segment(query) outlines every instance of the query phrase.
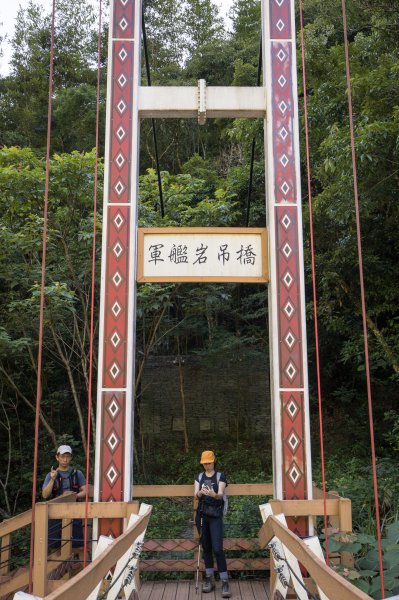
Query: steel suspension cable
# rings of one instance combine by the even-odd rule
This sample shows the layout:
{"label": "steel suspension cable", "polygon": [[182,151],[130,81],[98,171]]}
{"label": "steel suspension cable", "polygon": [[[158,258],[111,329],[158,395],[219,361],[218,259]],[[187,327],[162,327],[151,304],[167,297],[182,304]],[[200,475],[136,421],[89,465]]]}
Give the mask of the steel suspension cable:
{"label": "steel suspension cable", "polygon": [[92,400],[93,364],[94,317],[95,307],[95,285],[96,263],[96,247],[97,207],[98,183],[99,143],[100,94],[101,72],[101,39],[102,17],[102,0],[99,0],[98,34],[97,45],[97,80],[96,103],[95,155],[94,181],[93,202],[93,231],[92,252],[91,275],[91,293],[90,316],[89,364],[88,385],[88,403],[87,426],[86,453],[86,480],[85,503],[84,532],[84,547],[83,566],[86,567],[87,559],[88,523],[88,504],[89,492],[90,458],[91,422]]}
{"label": "steel suspension cable", "polygon": [[342,0],[342,6],[346,73],[347,86],[351,148],[352,165],[357,237],[357,241],[362,314],[364,349],[367,393],[369,420],[372,466],[375,510],[379,560],[379,565],[381,588],[381,597],[385,598],[384,589],[384,578],[380,522],[379,500],[376,461],[374,431],[373,408],[371,388],[371,381],[369,360],[367,320],[363,267],[360,215],[355,144],[352,94],[349,53],[347,26],[347,20],[346,1]]}
{"label": "steel suspension cable", "polygon": [[[247,199],[246,222],[246,227],[249,227],[250,207],[252,191],[253,177],[253,172],[255,152],[256,141],[254,136],[252,143],[251,150],[250,172],[249,177],[248,194]],[[260,37],[258,58],[257,79],[256,87],[260,85],[262,64],[262,34]]]}
{"label": "steel suspension cable", "polygon": [[323,414],[321,384],[318,323],[316,273],[314,243],[313,212],[310,157],[309,128],[307,97],[307,80],[306,75],[305,44],[303,14],[303,0],[300,0],[300,19],[301,41],[302,68],[303,76],[304,104],[305,136],[307,175],[307,181],[309,208],[309,223],[310,235],[311,257],[312,283],[313,296],[314,316],[315,349],[316,357],[316,368],[318,399],[320,447],[322,480],[323,504],[323,510],[325,537],[326,562],[329,566],[328,528],[327,507],[327,497],[325,475],[324,432],[323,431]]}
{"label": "steel suspension cable", "polygon": [[33,581],[33,561],[35,530],[35,513],[37,486],[36,482],[37,478],[38,450],[39,428],[40,410],[42,391],[42,371],[43,349],[44,312],[45,290],[45,283],[47,244],[48,207],[49,185],[50,161],[51,135],[52,100],[53,84],[54,50],[55,16],[56,0],[53,0],[52,6],[51,29],[50,63],[49,68],[49,80],[47,122],[46,157],[45,182],[43,218],[43,234],[42,253],[41,276],[40,298],[39,321],[39,329],[37,371],[36,405],[35,424],[34,455],[32,493],[32,518],[30,548],[29,575],[29,591],[31,594]]}
{"label": "steel suspension cable", "polygon": [[[157,136],[155,120],[153,117],[151,120],[152,126],[154,145],[157,173],[157,177],[159,193],[160,201],[161,215],[163,219],[164,216],[164,207],[163,196],[162,183],[160,171],[160,166],[158,148]],[[151,76],[149,62],[147,41],[145,21],[144,12],[144,5],[142,8],[142,30],[144,51],[145,57],[146,71],[148,86],[152,86],[151,80]]]}

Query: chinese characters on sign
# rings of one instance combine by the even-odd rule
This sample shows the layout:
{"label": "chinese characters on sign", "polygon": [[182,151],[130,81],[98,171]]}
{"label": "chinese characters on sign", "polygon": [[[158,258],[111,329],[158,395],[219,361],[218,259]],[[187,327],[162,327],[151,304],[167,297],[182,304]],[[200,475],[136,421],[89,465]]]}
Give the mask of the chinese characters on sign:
{"label": "chinese characters on sign", "polygon": [[212,228],[173,228],[157,229],[139,229],[138,244],[139,261],[138,266],[138,281],[249,281],[255,282],[267,281],[266,229]]}
{"label": "chinese characters on sign", "polygon": [[[187,245],[177,245],[173,244],[172,248],[167,258],[172,263],[178,264],[181,263],[188,263]],[[237,256],[236,259],[241,264],[255,265],[256,255],[250,243],[246,248],[242,244],[240,249],[236,251]],[[160,244],[149,245],[149,255],[148,262],[154,262],[155,265],[158,262],[164,262],[163,254],[164,244],[158,243]],[[199,247],[195,248],[195,259],[192,264],[203,264],[208,260],[207,251],[209,246],[205,246],[201,243]],[[218,260],[222,262],[223,265],[230,260],[230,252],[228,252],[228,243],[219,246]]]}

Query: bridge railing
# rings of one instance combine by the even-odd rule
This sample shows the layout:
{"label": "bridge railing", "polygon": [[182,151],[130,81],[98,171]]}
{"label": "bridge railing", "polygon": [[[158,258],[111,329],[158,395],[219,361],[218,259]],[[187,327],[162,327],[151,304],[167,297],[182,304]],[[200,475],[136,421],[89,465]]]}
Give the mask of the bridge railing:
{"label": "bridge railing", "polygon": [[259,546],[265,549],[272,539],[276,538],[289,550],[308,572],[317,585],[328,598],[338,598],[341,600],[370,600],[369,596],[354,586],[330,568],[308,548],[306,544],[298,537],[280,522],[276,517],[271,515],[267,518],[259,532]]}
{"label": "bridge railing", "polygon": [[[195,572],[197,564],[198,553],[198,533],[194,525],[191,536],[183,538],[152,538],[147,535],[144,545],[143,551],[152,554],[140,559],[140,571],[145,572]],[[267,556],[249,557],[244,555],[251,551],[259,551],[258,537],[225,537],[224,542],[224,549],[228,552],[227,559],[227,566],[229,571],[261,571],[270,570],[270,560]],[[156,498],[185,499],[193,511],[193,522],[194,512],[197,507],[197,500],[193,496],[193,485],[135,485],[133,489],[134,498],[152,500]],[[327,495],[327,514],[329,526],[341,531],[352,531],[351,501],[333,492]],[[314,500],[292,501],[269,500],[273,507],[274,512],[282,512],[288,516],[311,516],[316,517],[324,514],[324,502],[320,499]],[[268,482],[263,484],[228,484],[228,498],[235,497],[256,496],[262,498],[262,502],[273,496],[273,484]],[[352,557],[348,553],[334,554],[333,560],[347,565],[352,564]],[[315,497],[322,498],[322,492],[314,486],[313,491]],[[229,556],[230,551],[236,551],[234,557]],[[189,551],[193,558],[186,558]],[[237,556],[241,552],[244,556]]]}
{"label": "bridge railing", "polygon": [[[30,531],[32,520],[32,509],[6,520],[0,523],[0,599],[7,596],[16,590],[26,588],[29,583],[29,572],[27,564],[29,564],[30,544]],[[49,554],[44,562],[46,569],[46,578],[51,577],[52,572],[56,570],[55,563],[59,566],[60,552],[56,551]],[[76,502],[76,495],[72,493],[50,500],[47,504],[50,506],[58,504],[62,501],[63,503]],[[70,535],[71,521],[64,521],[63,524],[65,535]],[[65,557],[69,547],[68,543],[61,551],[63,559]],[[39,524],[36,524],[36,531],[41,532],[40,517],[40,507],[39,510]]]}
{"label": "bridge railing", "polygon": [[[89,503],[88,518],[125,518],[138,511],[138,500],[164,498],[179,500],[191,511],[190,526],[186,537],[172,539],[167,535],[163,538],[147,538],[144,543],[143,551],[146,555],[140,558],[140,570],[156,572],[192,572],[196,571],[198,544],[198,534],[193,524],[197,503],[193,496],[193,485],[135,485],[133,491],[135,500],[130,503]],[[36,508],[36,523],[34,577],[35,594],[43,596],[57,587],[60,582],[53,580],[63,575],[59,572],[54,576],[55,565],[66,564],[72,553],[69,529],[73,518],[84,518],[85,508],[84,503],[75,503],[75,494],[70,494],[70,500],[66,495],[46,503],[37,503]],[[263,551],[259,554],[259,542],[257,537],[227,537],[224,541],[224,546],[228,553],[228,570],[233,571],[253,571],[254,573],[270,569],[270,561]],[[352,531],[351,502],[333,493],[327,497],[327,512],[329,525],[341,531]],[[285,501],[271,500],[274,513],[281,512],[288,516],[311,516],[316,517],[324,512],[323,499],[307,501]],[[0,524],[0,533],[2,565],[7,567],[10,556],[10,537],[14,532],[29,526],[31,521],[31,510]],[[273,487],[270,482],[265,484],[230,484],[228,488],[229,497],[253,497],[255,511],[258,515],[258,496],[263,503],[273,495]],[[58,552],[47,555],[47,524],[49,519],[62,518],[65,529],[62,537],[67,540]],[[0,576],[0,598],[10,592],[27,586],[29,577],[27,570],[15,573],[14,577],[4,569]],[[342,555],[336,555],[334,559],[349,565],[352,557],[342,552]],[[314,496],[321,495],[320,491],[314,488]],[[165,518],[166,533],[170,524]],[[258,531],[261,521],[259,521],[254,534]],[[247,551],[258,551],[258,557],[254,556],[254,552]],[[154,515],[158,511],[154,507]]]}
{"label": "bridge railing", "polygon": [[[84,503],[76,503],[76,494],[69,493],[47,502],[36,503],[35,514],[35,527],[33,577],[33,593],[38,596],[43,597],[49,592],[55,591],[60,584],[60,579],[70,570],[74,563],[73,557],[76,551],[72,547],[72,519],[84,519],[86,508]],[[105,503],[88,502],[88,518],[90,523],[93,518],[99,518],[114,519],[119,518],[128,519],[131,514],[137,514],[139,507],[138,502],[133,501],[128,503],[121,502]],[[33,511],[29,510],[0,524],[0,531],[1,547],[8,567],[10,563],[12,546],[10,542],[12,534],[31,526],[32,516]],[[29,582],[29,572],[26,565],[21,569],[8,570],[0,578],[0,599],[17,590],[26,589]],[[48,544],[48,527],[49,519],[62,519],[62,539],[61,548],[49,553]]]}
{"label": "bridge railing", "polygon": [[[198,503],[197,499],[193,497],[193,485],[133,485],[133,498],[138,499],[145,499],[154,504],[154,515],[156,510],[154,499],[185,500],[184,504],[190,514],[190,518],[187,521],[187,536],[183,538],[149,538],[148,533],[144,543],[143,552],[148,554],[140,559],[140,572],[195,572],[197,564],[198,541],[198,533],[195,524],[195,513]],[[269,569],[269,559],[265,557],[249,557],[244,555],[259,550],[257,537],[225,537],[224,542],[224,548],[230,555],[233,550],[236,556],[227,556],[227,566],[229,571],[260,571]],[[273,483],[263,483],[261,484],[228,484],[228,497],[269,497],[273,495]],[[229,503],[229,514],[232,510]],[[188,552],[191,557],[187,558]]]}

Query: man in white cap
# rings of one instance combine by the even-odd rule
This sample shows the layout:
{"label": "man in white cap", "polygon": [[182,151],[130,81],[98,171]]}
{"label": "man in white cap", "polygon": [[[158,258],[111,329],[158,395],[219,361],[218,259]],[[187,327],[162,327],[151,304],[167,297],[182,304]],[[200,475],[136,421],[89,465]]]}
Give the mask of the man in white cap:
{"label": "man in white cap", "polygon": [[47,474],[43,485],[42,492],[43,498],[46,499],[59,496],[66,492],[74,491],[77,495],[77,499],[81,499],[85,497],[85,478],[82,472],[69,466],[72,458],[72,448],[68,445],[60,445],[56,454],[56,459],[59,465],[55,470],[52,465],[50,473]]}
{"label": "man in white cap", "polygon": [[[56,470],[52,465],[50,472],[46,476],[42,489],[42,494],[44,499],[55,498],[67,492],[75,492],[77,500],[84,499],[86,494],[86,483],[84,475],[80,470],[74,469],[70,466],[72,455],[72,448],[68,445],[60,445],[55,456],[58,463]],[[61,520],[50,520],[49,525],[49,547],[55,548],[60,546],[61,538]],[[82,546],[83,535],[81,519],[73,519],[73,547],[77,547]]]}

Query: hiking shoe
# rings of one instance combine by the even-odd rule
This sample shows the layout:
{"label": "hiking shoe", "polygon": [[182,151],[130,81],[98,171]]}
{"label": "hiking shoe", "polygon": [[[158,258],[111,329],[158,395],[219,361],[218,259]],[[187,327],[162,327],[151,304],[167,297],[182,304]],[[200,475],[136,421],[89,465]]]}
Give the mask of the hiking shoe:
{"label": "hiking shoe", "polygon": [[231,597],[231,593],[228,580],[223,580],[222,583],[222,598],[229,598]]}
{"label": "hiking shoe", "polygon": [[205,577],[205,580],[202,587],[202,592],[204,593],[208,593],[212,592],[215,588],[215,582],[214,577],[210,577]]}

